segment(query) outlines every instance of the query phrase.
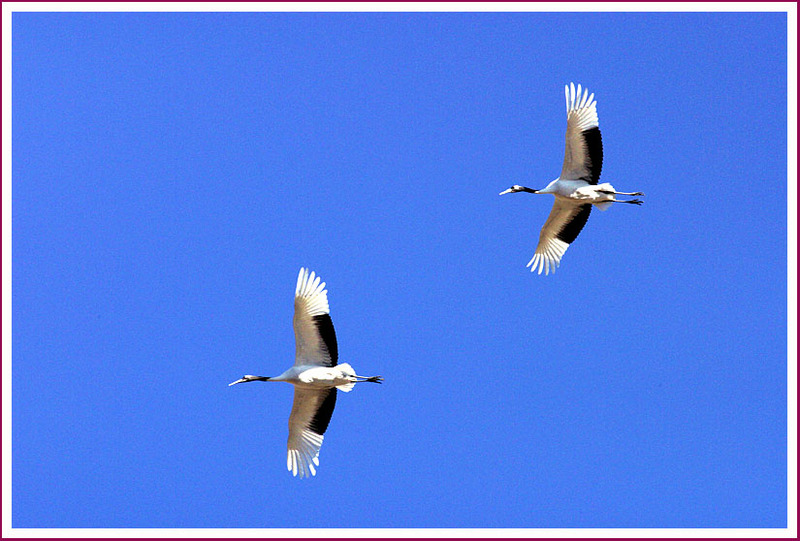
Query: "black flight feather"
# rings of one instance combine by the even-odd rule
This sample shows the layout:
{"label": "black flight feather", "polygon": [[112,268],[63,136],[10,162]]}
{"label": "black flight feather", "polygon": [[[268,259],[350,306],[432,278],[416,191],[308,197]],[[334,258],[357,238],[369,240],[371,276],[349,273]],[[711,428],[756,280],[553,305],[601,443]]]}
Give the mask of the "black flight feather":
{"label": "black flight feather", "polygon": [[582,136],[584,140],[588,163],[586,163],[589,173],[580,179],[595,185],[597,184],[602,170],[603,156],[602,140],[600,131],[598,127],[593,127],[582,132]]}
{"label": "black flight feather", "polygon": [[320,314],[312,317],[318,332],[330,357],[331,361],[330,366],[336,366],[338,362],[338,347],[334,327],[331,318],[329,314]]}
{"label": "black flight feather", "polygon": [[570,244],[574,241],[587,222],[588,218],[590,214],[592,205],[590,204],[580,205],[577,211],[569,221],[564,226],[561,231],[557,234],[557,238],[565,243]]}
{"label": "black flight feather", "polygon": [[337,395],[337,388],[332,388],[325,391],[320,391],[320,394],[327,393],[317,409],[317,410],[309,424],[309,429],[315,433],[320,435],[324,435],[332,416],[336,401]]}

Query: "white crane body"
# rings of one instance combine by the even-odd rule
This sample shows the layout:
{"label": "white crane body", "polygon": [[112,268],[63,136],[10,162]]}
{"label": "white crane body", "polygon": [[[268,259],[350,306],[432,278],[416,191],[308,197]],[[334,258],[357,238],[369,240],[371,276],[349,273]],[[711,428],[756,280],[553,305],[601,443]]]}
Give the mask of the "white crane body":
{"label": "white crane body", "polygon": [[597,185],[593,185],[584,180],[568,180],[556,179],[549,183],[547,187],[542,190],[535,190],[539,194],[552,194],[558,199],[562,199],[568,202],[583,204],[593,204],[601,210],[606,210],[612,203],[621,201],[615,200],[614,194],[616,191],[610,183],[604,183]]}
{"label": "white crane body", "polygon": [[350,365],[345,362],[334,367],[327,367],[315,365],[307,365],[293,366],[277,377],[270,377],[267,381],[284,382],[290,383],[298,387],[312,389],[329,389],[335,387],[348,393],[352,389],[352,385],[358,381],[355,373]]}

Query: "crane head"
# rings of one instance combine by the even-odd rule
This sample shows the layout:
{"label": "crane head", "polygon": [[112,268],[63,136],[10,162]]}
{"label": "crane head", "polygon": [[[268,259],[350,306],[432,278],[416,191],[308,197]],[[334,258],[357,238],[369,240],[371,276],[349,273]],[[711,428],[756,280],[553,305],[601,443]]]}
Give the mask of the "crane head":
{"label": "crane head", "polygon": [[228,387],[239,383],[255,381],[267,381],[271,378],[267,377],[250,375],[245,375],[240,379],[229,384]]}
{"label": "crane head", "polygon": [[523,186],[517,185],[513,185],[513,186],[506,190],[500,193],[499,195],[503,195],[509,193],[514,193],[522,191],[525,191],[531,193],[537,193],[537,191]]}

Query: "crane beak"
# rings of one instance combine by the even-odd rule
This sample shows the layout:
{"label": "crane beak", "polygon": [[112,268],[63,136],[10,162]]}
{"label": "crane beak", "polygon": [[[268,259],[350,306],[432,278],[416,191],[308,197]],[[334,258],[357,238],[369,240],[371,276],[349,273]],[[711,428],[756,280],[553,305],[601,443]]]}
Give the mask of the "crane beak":
{"label": "crane beak", "polygon": [[228,386],[232,386],[239,383],[250,381],[250,380],[243,378],[229,384]]}
{"label": "crane beak", "polygon": [[499,195],[502,195],[513,192],[513,188],[510,188],[504,191],[499,193]]}

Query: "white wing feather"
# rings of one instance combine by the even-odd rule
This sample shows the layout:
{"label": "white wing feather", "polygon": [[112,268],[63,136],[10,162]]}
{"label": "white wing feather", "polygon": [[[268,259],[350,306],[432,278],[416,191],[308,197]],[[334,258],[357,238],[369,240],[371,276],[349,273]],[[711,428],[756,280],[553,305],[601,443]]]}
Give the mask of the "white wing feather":
{"label": "white wing feather", "polygon": [[329,307],[325,285],[313,271],[309,273],[307,269],[301,268],[299,272],[295,296],[295,308],[293,321],[296,343],[296,354],[295,365],[330,365],[330,357],[328,353],[313,317],[320,315],[329,314]]}
{"label": "white wing feather", "polygon": [[287,460],[287,468],[295,476],[308,477],[316,474],[315,466],[319,466],[319,452],[325,436],[316,433],[310,429],[311,422],[320,406],[329,393],[331,389],[306,389],[295,387],[294,400],[289,420],[289,430]]}
{"label": "white wing feather", "polygon": [[589,95],[587,90],[582,90],[580,83],[576,91],[573,83],[565,88],[568,121],[565,139],[565,157],[559,179],[574,180],[583,178],[590,173],[588,166],[589,160],[586,144],[582,134],[589,129],[599,127],[594,94]]}

